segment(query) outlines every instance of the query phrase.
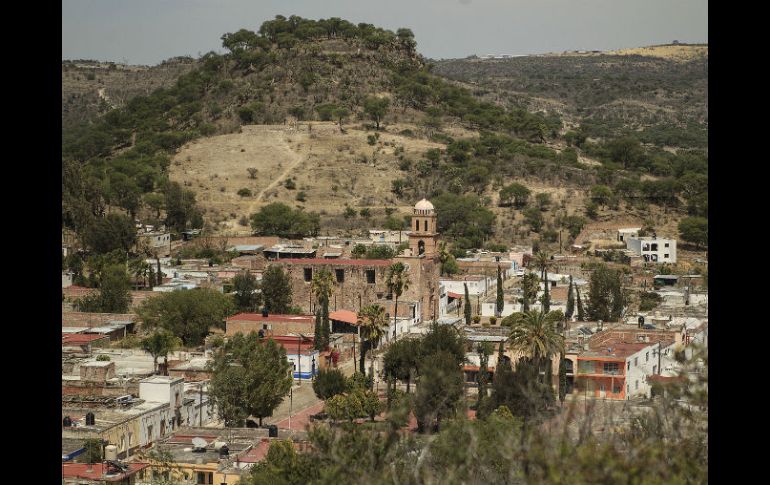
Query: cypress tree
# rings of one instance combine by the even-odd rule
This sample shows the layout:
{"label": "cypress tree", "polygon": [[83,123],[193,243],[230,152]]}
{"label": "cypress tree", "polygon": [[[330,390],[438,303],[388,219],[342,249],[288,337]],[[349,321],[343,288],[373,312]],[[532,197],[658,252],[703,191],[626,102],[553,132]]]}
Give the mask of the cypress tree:
{"label": "cypress tree", "polygon": [[504,307],[503,280],[502,279],[500,267],[498,265],[497,272],[497,290],[496,309],[497,317],[501,316]]}
{"label": "cypress tree", "polygon": [[321,319],[321,314],[320,310],[317,310],[316,313],[314,333],[314,348],[319,351],[323,350],[323,339]]}
{"label": "cypress tree", "polygon": [[566,387],[567,383],[566,376],[566,366],[563,352],[560,353],[559,374],[559,401],[563,404],[566,394]]}
{"label": "cypress tree", "polygon": [[465,324],[469,326],[471,323],[472,314],[470,298],[467,283],[464,283],[465,306],[464,307]]}
{"label": "cypress tree", "polygon": [[579,288],[576,287],[575,290],[576,290],[577,308],[578,313],[577,316],[577,320],[580,321],[584,321],[585,317],[584,309],[583,306],[580,295]]}
{"label": "cypress tree", "polygon": [[329,309],[329,298],[327,293],[322,299],[322,314],[321,312],[322,324],[321,333],[323,344],[323,348],[320,350],[324,350],[329,347],[330,339],[330,332]]}
{"label": "cypress tree", "polygon": [[573,317],[574,311],[574,295],[573,282],[572,275],[570,275],[570,279],[567,298],[565,317],[569,319]]}

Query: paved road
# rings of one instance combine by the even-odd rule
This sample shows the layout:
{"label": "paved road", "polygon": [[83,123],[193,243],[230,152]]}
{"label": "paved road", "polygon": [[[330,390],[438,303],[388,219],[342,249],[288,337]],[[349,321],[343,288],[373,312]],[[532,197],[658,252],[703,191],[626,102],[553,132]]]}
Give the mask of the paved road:
{"label": "paved road", "polygon": [[[272,417],[263,419],[263,425],[275,424],[282,429],[289,429],[288,422],[291,413],[291,429],[297,429],[302,430],[309,421],[309,416],[320,412],[323,408],[323,401],[317,398],[312,388],[312,381],[303,379],[300,384],[298,380],[295,380],[290,395],[285,397],[284,400],[275,410]],[[338,367],[346,375],[352,375],[353,369],[353,361],[349,360]]]}

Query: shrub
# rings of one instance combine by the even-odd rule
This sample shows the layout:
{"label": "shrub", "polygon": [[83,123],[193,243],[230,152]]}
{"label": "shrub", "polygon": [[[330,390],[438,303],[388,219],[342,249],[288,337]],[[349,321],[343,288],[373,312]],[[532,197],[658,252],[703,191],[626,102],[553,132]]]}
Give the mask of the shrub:
{"label": "shrub", "polygon": [[241,197],[251,197],[252,195],[252,193],[250,189],[246,188],[241,188],[243,189],[238,190],[237,195],[239,195]]}
{"label": "shrub", "polygon": [[303,191],[301,191],[297,193],[295,199],[300,202],[305,202],[306,200],[306,193]]}
{"label": "shrub", "polygon": [[102,354],[97,356],[96,361],[111,361],[111,357],[110,356],[105,354]]}
{"label": "shrub", "polygon": [[284,183],[284,187],[288,190],[292,190],[296,189],[296,184],[293,179],[289,178],[290,179],[286,179]]}

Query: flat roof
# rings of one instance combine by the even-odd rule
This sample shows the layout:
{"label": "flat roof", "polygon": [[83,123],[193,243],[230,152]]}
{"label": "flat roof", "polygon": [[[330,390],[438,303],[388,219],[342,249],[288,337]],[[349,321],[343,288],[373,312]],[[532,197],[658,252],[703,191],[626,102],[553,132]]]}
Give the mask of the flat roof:
{"label": "flat roof", "polygon": [[656,275],[652,278],[657,279],[677,279],[680,277],[676,275]]}
{"label": "flat roof", "polygon": [[392,264],[392,260],[377,259],[332,259],[332,260],[324,258],[286,258],[271,262],[274,264],[278,263],[301,264],[307,265],[312,264],[341,265],[368,266],[389,266]]}
{"label": "flat roof", "polygon": [[141,385],[141,383],[174,383],[179,382],[185,380],[181,377],[163,376],[156,375],[149,377],[145,378],[139,381]]}
{"label": "flat roof", "polygon": [[62,334],[62,345],[82,345],[94,342],[95,341],[109,338],[100,334]]}
{"label": "flat roof", "polygon": [[271,322],[285,322],[287,321],[301,323],[314,323],[314,315],[280,314],[269,314],[266,318],[260,313],[240,313],[229,317],[225,321],[240,321]]}
{"label": "flat roof", "polygon": [[143,469],[147,468],[149,465],[145,463],[132,462],[124,464],[128,467],[128,472],[122,473],[106,474],[114,468],[102,463],[97,464],[73,463],[62,463],[62,478],[76,478],[110,482],[119,482]]}

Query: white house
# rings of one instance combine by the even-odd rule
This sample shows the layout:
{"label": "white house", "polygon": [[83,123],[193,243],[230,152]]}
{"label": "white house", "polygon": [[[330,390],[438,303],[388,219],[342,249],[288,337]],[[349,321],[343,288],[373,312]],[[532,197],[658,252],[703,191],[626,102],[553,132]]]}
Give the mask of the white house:
{"label": "white house", "polygon": [[676,244],[676,240],[672,239],[658,238],[654,236],[652,237],[627,237],[626,242],[627,248],[643,258],[645,262],[668,263],[677,263]]}
{"label": "white house", "polygon": [[293,375],[294,379],[310,379],[316,375],[319,371],[320,355],[318,350],[312,349],[288,352],[286,357],[293,367]]}
{"label": "white house", "polygon": [[654,343],[639,350],[626,358],[626,400],[639,397],[651,398],[651,387],[647,380],[648,376],[661,374],[661,365],[664,364],[661,343]]}

